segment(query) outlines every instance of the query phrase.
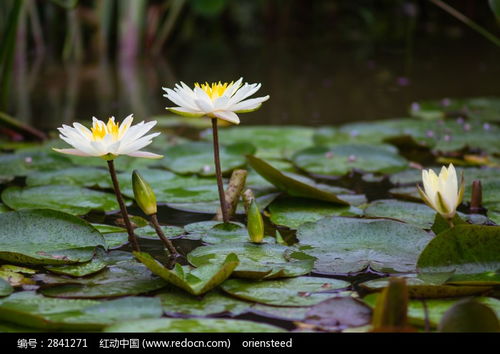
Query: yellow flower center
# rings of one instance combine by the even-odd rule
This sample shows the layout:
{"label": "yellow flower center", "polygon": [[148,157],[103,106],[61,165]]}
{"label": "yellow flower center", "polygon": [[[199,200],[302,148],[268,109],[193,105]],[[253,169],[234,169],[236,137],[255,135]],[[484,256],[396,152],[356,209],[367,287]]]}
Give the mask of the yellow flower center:
{"label": "yellow flower center", "polygon": [[200,88],[213,100],[223,95],[227,88],[233,84],[233,82],[229,83],[225,83],[223,84],[219,81],[218,83],[214,83],[210,84],[207,82],[204,84],[195,83],[194,86]]}
{"label": "yellow flower center", "polygon": [[112,135],[113,140],[117,140],[119,137],[119,127],[120,123],[115,123],[114,118],[109,118],[108,123],[104,125],[104,122],[100,121],[94,122],[91,128],[92,135],[91,139],[94,141],[101,140],[108,134]]}

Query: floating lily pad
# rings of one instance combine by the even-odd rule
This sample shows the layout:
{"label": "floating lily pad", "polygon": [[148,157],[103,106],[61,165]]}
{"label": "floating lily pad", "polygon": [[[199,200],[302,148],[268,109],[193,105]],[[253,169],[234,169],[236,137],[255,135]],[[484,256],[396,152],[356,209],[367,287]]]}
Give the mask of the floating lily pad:
{"label": "floating lily pad", "polygon": [[337,296],[333,291],[340,291],[348,287],[350,283],[340,280],[327,278],[309,277],[299,277],[295,278],[278,280],[269,280],[257,282],[251,280],[235,279],[230,279],[223,283],[221,287],[227,293],[238,298],[249,301],[253,301],[264,304],[276,306],[286,306],[297,307],[315,305],[329,298]]}
{"label": "floating lily pad", "polygon": [[158,275],[170,283],[194,295],[204,294],[218,285],[228,278],[239,263],[238,257],[234,253],[229,254],[220,262],[216,262],[209,264],[199,265],[198,268],[192,269],[188,266],[182,266],[176,263],[173,269],[169,269],[162,265],[149,254],[142,252],[134,252],[134,255],[154,273]]}
{"label": "floating lily pad", "polygon": [[258,279],[266,278],[266,279],[298,276],[309,273],[312,270],[314,259],[302,252],[297,251],[296,249],[280,245],[272,244],[258,244],[231,242],[208,246],[199,247],[188,254],[188,259],[193,265],[198,266],[219,262],[229,254],[233,253],[237,255],[240,262],[233,274],[235,277]]}
{"label": "floating lily pad", "polygon": [[418,267],[423,272],[455,272],[455,274],[466,273],[464,274],[481,273],[488,271],[495,271],[500,269],[500,227],[494,226],[485,226],[460,224],[441,233],[430,242],[421,254],[418,260]]}
{"label": "floating lily pad", "polygon": [[0,278],[0,297],[2,297],[10,295],[14,290],[14,289],[10,284],[10,283],[6,281],[2,278]]}
{"label": "floating lily pad", "polygon": [[236,316],[248,311],[253,304],[231,297],[219,291],[212,291],[207,293],[200,297],[187,294],[184,291],[173,288],[160,294],[156,295],[161,301],[163,307],[163,311],[168,315],[173,316],[183,315],[196,316],[205,316],[222,314]]}
{"label": "floating lily pad", "polygon": [[76,215],[84,215],[92,210],[105,211],[119,210],[119,206],[116,200],[116,196],[112,194],[83,188],[75,186],[48,185],[46,186],[28,187],[24,188],[16,187],[10,187],[4,190],[1,195],[3,202],[13,209],[18,210],[22,209],[43,208],[54,209]]}
{"label": "floating lily pad", "polygon": [[307,313],[311,307],[301,307],[279,306],[271,306],[258,303],[252,306],[251,312],[261,316],[282,320],[291,321],[303,321]]}
{"label": "floating lily pad", "polygon": [[377,200],[369,204],[365,211],[365,216],[372,217],[378,217],[395,219],[427,229],[430,229],[433,223],[436,212],[431,208],[424,204],[420,203],[407,202],[390,199],[384,200]]}
{"label": "floating lily pad", "polygon": [[100,224],[92,223],[92,227],[93,226],[102,234],[106,234],[120,232],[125,232],[126,230],[125,228],[118,226],[104,224]]}
{"label": "floating lily pad", "polygon": [[269,208],[270,214],[270,219],[274,224],[291,228],[296,229],[301,225],[307,222],[312,222],[317,221],[326,216],[358,216],[364,214],[361,209],[351,206],[336,205],[331,203],[302,198],[283,198],[277,200],[270,204]]}
{"label": "floating lily pad", "polygon": [[296,236],[300,240],[301,250],[317,258],[314,268],[316,272],[327,274],[333,274],[356,273],[368,267],[381,272],[410,272],[415,270],[417,257],[431,239],[431,235],[417,227],[396,221],[384,220],[359,219],[342,217],[326,217],[315,223],[307,223],[300,226]]}
{"label": "floating lily pad", "polygon": [[98,251],[95,257],[91,261],[84,263],[73,265],[49,266],[44,267],[53,273],[77,277],[87,276],[98,272],[104,269],[107,265],[107,263],[104,259],[105,256],[104,251]]}
{"label": "floating lily pad", "polygon": [[317,184],[313,181],[302,176],[288,173],[281,172],[266,162],[254,156],[246,156],[251,166],[263,177],[279,189],[286,192],[292,196],[320,200],[345,205],[350,204],[337,195],[339,194],[349,194],[348,190],[341,188]]}
{"label": "floating lily pad", "polygon": [[129,242],[127,232],[121,232],[117,233],[111,233],[103,234],[106,244],[109,249],[114,249],[119,248],[125,245]]}
{"label": "floating lily pad", "polygon": [[29,149],[12,154],[0,154],[0,176],[26,176],[35,171],[46,171],[63,169],[63,168],[72,166],[71,160],[65,156],[51,152],[40,150],[27,150]]}
{"label": "floating lily pad", "polygon": [[[167,206],[174,209],[190,212],[196,213],[215,214],[220,207],[220,203],[219,199],[206,202],[175,203],[168,203]],[[256,202],[258,206],[261,210],[265,209],[272,201],[278,197],[280,193],[269,193],[271,194],[256,195]],[[235,212],[236,215],[244,215],[245,211],[243,206],[243,202],[240,201]],[[215,193],[216,186],[213,192]]]}
{"label": "floating lily pad", "polygon": [[495,271],[490,271],[482,273],[468,274],[455,274],[450,277],[447,281],[448,284],[461,285],[487,286],[489,285],[496,286],[500,286],[500,271],[499,270]]}
{"label": "floating lily pad", "polygon": [[111,184],[109,173],[106,169],[93,168],[89,167],[72,167],[64,169],[52,171],[41,171],[30,174],[27,178],[25,183],[29,186],[56,185],[72,185],[86,187],[98,186],[104,180],[109,180],[109,184]]}
{"label": "floating lily pad", "polygon": [[[141,227],[134,229],[135,235],[141,238],[158,240],[159,238],[154,228],[148,225],[148,226]],[[167,226],[165,225],[160,227],[164,233],[166,237],[170,238],[171,237],[175,237],[184,234],[184,229],[180,227],[176,226]]]}
{"label": "floating lily pad", "polygon": [[12,210],[3,204],[1,203],[0,203],[0,213],[2,213],[7,212]]}
{"label": "floating lily pad", "polygon": [[[428,300],[411,300],[408,304],[408,317],[410,324],[420,327],[424,327],[425,323],[426,313],[428,313],[429,325],[435,329],[446,311],[460,300],[454,299],[430,299]],[[492,308],[499,317],[500,315],[500,300],[488,297],[478,297],[476,300]],[[363,301],[374,308],[378,294],[377,293],[368,295],[363,298]]]}
{"label": "floating lily pad", "polygon": [[311,174],[321,176],[341,176],[346,174],[353,170],[357,170],[365,172],[388,173],[398,172],[407,168],[408,163],[403,157],[399,156],[396,148],[388,145],[349,144],[351,145],[337,145],[330,147],[326,147],[318,146],[299,151],[293,157],[294,164],[299,168]]}
{"label": "floating lily pad", "polygon": [[33,269],[29,268],[12,265],[6,264],[0,266],[0,278],[8,282],[11,286],[16,287],[27,285],[32,285],[36,283],[27,275],[31,275],[36,273],[37,271]]}
{"label": "floating lily pad", "polygon": [[[418,277],[414,275],[406,276],[405,277],[410,298],[419,299],[447,298],[487,294],[492,288],[491,286],[460,286],[445,284],[445,280],[450,276],[445,274],[444,278],[440,278]],[[360,284],[361,287],[369,291],[379,291],[388,286],[389,282],[388,278],[382,278],[369,281]]]}
{"label": "floating lily pad", "polygon": [[170,332],[179,333],[194,332],[198,333],[203,332],[220,332],[224,333],[237,332],[251,332],[255,333],[272,332],[283,332],[281,328],[261,323],[250,321],[227,319],[181,319],[161,318],[163,319],[139,320],[129,322],[125,322],[111,326],[105,329],[105,332],[117,332],[121,333],[134,332],[146,332],[150,333],[161,332]]}
{"label": "floating lily pad", "polygon": [[[307,127],[285,126],[238,126],[221,129],[219,133],[219,138],[222,144],[245,143],[249,143],[257,147],[257,156],[264,158],[288,157],[296,151],[313,145],[312,137],[315,129]],[[202,135],[207,139],[211,139],[212,135],[210,129]]]}
{"label": "floating lily pad", "polygon": [[452,99],[446,98],[439,100],[422,101],[413,104],[410,110],[410,114],[415,117],[426,119],[440,119],[449,116],[459,116],[471,118],[476,120],[496,122],[500,120],[499,114],[498,113],[500,109],[500,99],[495,97],[476,97],[478,98],[458,99]]}
{"label": "floating lily pad", "polygon": [[106,247],[102,235],[89,224],[81,219],[68,214],[52,210],[27,210],[0,214],[0,259],[12,262],[18,262],[26,264],[69,264],[89,261],[93,257],[96,247],[101,246]]}
{"label": "floating lily pad", "polygon": [[[213,146],[211,143],[199,142],[191,142],[170,147],[165,152],[165,157],[159,161],[161,165],[176,173],[185,174],[190,174],[195,173],[204,176],[215,176],[215,169],[213,161]],[[245,155],[255,153],[255,148],[252,144],[244,143],[234,144],[220,147],[221,168],[223,173],[227,173],[236,168],[242,167],[246,164]]]}
{"label": "floating lily pad", "polygon": [[39,279],[51,287],[44,287],[40,292],[46,296],[64,298],[93,298],[114,297],[147,293],[161,288],[165,286],[166,282],[162,279],[151,273],[148,268],[141,263],[136,261],[129,252],[113,251],[107,255],[105,261],[109,264],[107,268],[94,275],[83,278],[72,278],[52,276],[40,276]]}
{"label": "floating lily pad", "polygon": [[82,331],[87,330],[96,331],[116,322],[133,321],[143,318],[159,318],[162,314],[160,300],[153,298],[126,297],[122,299],[101,302],[89,300],[55,299],[47,298],[32,292],[20,292],[0,300],[0,318],[21,325],[48,330],[71,330]]}
{"label": "floating lily pad", "polygon": [[238,223],[231,222],[226,224],[215,221],[205,221],[186,225],[185,230],[189,232],[191,237],[197,237],[206,243],[215,244],[229,242],[246,242],[249,238],[245,225]]}
{"label": "floating lily pad", "polygon": [[337,298],[332,298],[324,301],[311,307],[307,313],[303,322],[314,326],[323,330],[337,330],[348,327],[358,327],[369,324],[371,320],[372,314],[372,309],[362,302],[351,297],[339,297]]}

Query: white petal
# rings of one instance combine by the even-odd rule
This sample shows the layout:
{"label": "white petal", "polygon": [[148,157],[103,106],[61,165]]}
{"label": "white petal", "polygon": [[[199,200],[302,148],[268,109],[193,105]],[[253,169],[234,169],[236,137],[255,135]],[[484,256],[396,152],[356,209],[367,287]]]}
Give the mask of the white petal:
{"label": "white petal", "polygon": [[235,113],[231,111],[217,111],[212,113],[214,114],[213,115],[220,119],[227,121],[234,124],[239,124],[240,122],[239,118],[236,113]]}
{"label": "white petal", "polygon": [[205,113],[211,113],[214,109],[213,105],[211,101],[207,101],[204,99],[196,99],[195,101],[201,111]]}
{"label": "white petal", "polygon": [[188,108],[182,107],[167,107],[167,109],[174,113],[184,116],[189,117],[200,117],[204,115],[205,115],[205,113],[198,110],[192,110]]}
{"label": "white petal", "polygon": [[243,111],[252,110],[259,107],[261,104],[269,99],[269,96],[263,96],[265,97],[261,97],[249,99],[242,101],[240,103],[233,105],[229,107],[232,111]]}
{"label": "white petal", "polygon": [[126,154],[129,156],[136,157],[140,157],[154,159],[158,159],[163,158],[163,155],[159,155],[154,153],[143,151],[136,151]]}
{"label": "white petal", "polygon": [[94,155],[90,155],[82,151],[75,149],[61,149],[53,148],[53,150],[64,154],[68,154],[78,156],[92,156]]}

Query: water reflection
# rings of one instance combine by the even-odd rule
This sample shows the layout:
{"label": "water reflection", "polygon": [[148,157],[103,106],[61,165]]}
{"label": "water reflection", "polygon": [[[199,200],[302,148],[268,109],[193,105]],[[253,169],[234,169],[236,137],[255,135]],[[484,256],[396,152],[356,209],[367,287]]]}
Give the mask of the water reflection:
{"label": "water reflection", "polygon": [[20,46],[15,65],[15,90],[11,109],[16,117],[43,130],[53,129],[62,123],[88,119],[93,115],[104,118],[113,114],[120,119],[133,112],[138,119],[146,119],[151,116],[166,113],[164,109],[169,103],[163,96],[162,86],[172,87],[180,79],[190,84],[195,81],[234,80],[242,76],[250,82],[262,82],[261,94],[271,94],[271,99],[263,108],[244,119],[243,124],[294,124],[319,125],[402,116],[413,101],[421,99],[494,95],[500,94],[498,79],[500,72],[498,50],[487,43],[457,41],[421,44],[411,48],[406,45],[398,47],[351,46],[347,44],[311,40],[292,40],[254,45],[236,46],[220,41],[200,43],[189,47],[178,47],[159,57],[136,60],[124,59],[113,61],[103,59],[87,63],[73,62],[64,65],[47,57],[27,62],[26,49]]}

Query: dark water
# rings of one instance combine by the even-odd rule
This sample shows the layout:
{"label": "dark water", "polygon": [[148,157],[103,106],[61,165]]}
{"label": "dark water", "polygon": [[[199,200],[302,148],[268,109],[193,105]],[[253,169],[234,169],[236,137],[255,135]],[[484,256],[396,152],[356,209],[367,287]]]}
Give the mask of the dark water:
{"label": "dark water", "polygon": [[170,104],[163,96],[162,86],[172,87],[179,79],[191,85],[196,81],[231,81],[243,76],[248,82],[262,82],[261,96],[268,94],[272,97],[259,111],[242,116],[242,124],[277,124],[328,125],[359,120],[369,120],[405,116],[409,105],[416,100],[455,97],[500,95],[500,50],[481,38],[473,36],[469,39],[452,39],[433,42],[416,38],[412,43],[386,46],[372,43],[337,43],[309,38],[305,40],[278,40],[261,44],[238,45],[221,42],[207,42],[189,46],[174,48],[159,58],[142,59],[135,62],[122,62],[103,60],[86,63],[61,64],[57,60],[42,58],[26,63],[17,59],[10,110],[18,118],[45,130],[53,129],[62,123],[89,119],[94,115],[103,119],[112,114],[120,119],[133,112],[138,119],[147,119],[152,116],[165,113],[164,107]]}

